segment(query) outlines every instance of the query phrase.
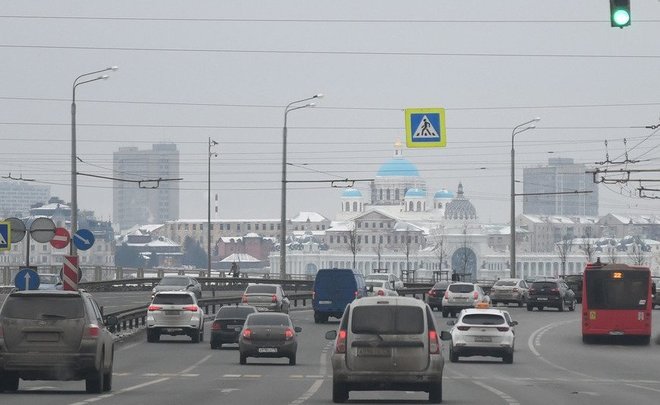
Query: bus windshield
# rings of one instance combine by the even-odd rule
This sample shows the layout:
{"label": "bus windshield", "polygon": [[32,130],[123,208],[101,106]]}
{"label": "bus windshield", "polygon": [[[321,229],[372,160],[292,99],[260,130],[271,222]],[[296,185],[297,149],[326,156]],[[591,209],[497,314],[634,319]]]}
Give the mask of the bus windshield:
{"label": "bus windshield", "polygon": [[647,305],[648,293],[648,273],[641,271],[598,270],[594,271],[585,272],[587,293],[587,303],[589,309],[645,309]]}

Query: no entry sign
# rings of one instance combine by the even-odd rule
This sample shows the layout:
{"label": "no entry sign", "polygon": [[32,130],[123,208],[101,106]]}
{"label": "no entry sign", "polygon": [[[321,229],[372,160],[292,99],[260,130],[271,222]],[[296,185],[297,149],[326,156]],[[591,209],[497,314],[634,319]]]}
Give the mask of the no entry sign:
{"label": "no entry sign", "polygon": [[53,237],[50,241],[51,246],[57,249],[62,249],[68,246],[70,239],[70,235],[67,229],[59,227],[55,229],[55,233]]}

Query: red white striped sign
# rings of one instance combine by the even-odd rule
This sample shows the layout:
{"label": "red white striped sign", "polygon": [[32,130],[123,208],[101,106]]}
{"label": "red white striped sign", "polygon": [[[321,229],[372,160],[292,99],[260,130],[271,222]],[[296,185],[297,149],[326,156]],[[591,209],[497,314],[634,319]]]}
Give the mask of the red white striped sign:
{"label": "red white striped sign", "polygon": [[62,273],[61,277],[63,284],[63,290],[72,290],[74,291],[78,289],[78,283],[81,278],[81,273],[78,267],[78,256],[64,256]]}

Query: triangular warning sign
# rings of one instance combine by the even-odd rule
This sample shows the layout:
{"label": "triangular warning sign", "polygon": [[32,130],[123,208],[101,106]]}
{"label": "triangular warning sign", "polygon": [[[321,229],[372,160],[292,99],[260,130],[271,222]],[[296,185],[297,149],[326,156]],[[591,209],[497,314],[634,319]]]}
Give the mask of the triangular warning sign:
{"label": "triangular warning sign", "polygon": [[424,115],[412,136],[412,138],[422,138],[431,139],[435,138],[439,139],[440,137],[436,129],[435,129],[426,115]]}
{"label": "triangular warning sign", "polygon": [[8,243],[4,236],[4,234],[3,236],[1,232],[0,234],[0,245],[7,245]]}

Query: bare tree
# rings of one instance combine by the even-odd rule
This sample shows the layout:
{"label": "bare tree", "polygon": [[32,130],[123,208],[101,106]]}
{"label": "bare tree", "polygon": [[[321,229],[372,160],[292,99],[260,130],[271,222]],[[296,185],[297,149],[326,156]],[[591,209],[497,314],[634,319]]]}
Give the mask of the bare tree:
{"label": "bare tree", "polygon": [[432,251],[434,255],[438,260],[438,269],[442,270],[444,264],[447,259],[448,254],[447,239],[446,235],[443,228],[439,226],[435,228],[431,231],[431,235],[432,241],[434,245]]}
{"label": "bare tree", "polygon": [[582,243],[579,245],[579,249],[583,252],[587,259],[587,263],[593,263],[594,256],[596,252],[596,249],[593,243],[592,237],[593,237],[591,228],[587,227],[584,234],[582,239]]}
{"label": "bare tree", "polygon": [[556,243],[557,253],[561,263],[562,273],[563,277],[566,273],[566,263],[568,255],[570,254],[573,247],[573,240],[570,235],[566,234],[562,239],[562,240]]}
{"label": "bare tree", "polygon": [[381,268],[381,260],[383,252],[383,246],[382,241],[379,240],[378,244],[373,249],[374,253],[376,253],[377,257],[377,269],[380,270]]}
{"label": "bare tree", "polygon": [[353,222],[352,226],[348,232],[348,239],[347,248],[351,251],[353,259],[353,268],[355,271],[356,265],[356,255],[359,249],[359,245],[357,229],[355,222]]}
{"label": "bare tree", "polygon": [[618,254],[617,253],[616,243],[613,238],[605,247],[607,256],[608,256],[609,262],[610,263],[616,263]]}
{"label": "bare tree", "polygon": [[639,237],[635,237],[630,247],[627,252],[628,256],[634,265],[638,265],[640,266],[644,264],[647,260],[647,256],[645,250],[645,245],[643,241]]}

